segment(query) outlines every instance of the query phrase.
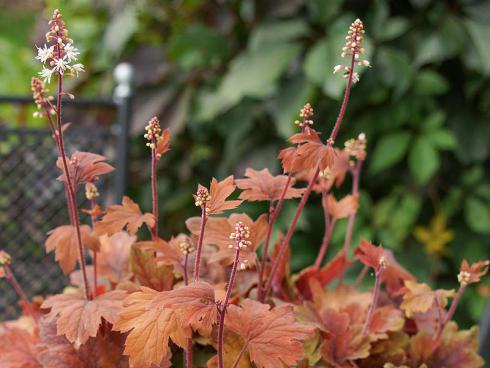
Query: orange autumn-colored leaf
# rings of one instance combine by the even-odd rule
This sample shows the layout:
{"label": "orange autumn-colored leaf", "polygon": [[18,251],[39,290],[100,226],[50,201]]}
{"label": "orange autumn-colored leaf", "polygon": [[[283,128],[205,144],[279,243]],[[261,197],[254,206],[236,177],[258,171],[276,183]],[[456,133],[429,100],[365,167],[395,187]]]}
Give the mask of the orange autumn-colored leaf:
{"label": "orange autumn-colored leaf", "polygon": [[433,291],[426,283],[418,283],[409,280],[405,282],[406,291],[403,297],[403,301],[399,307],[406,312],[407,317],[411,318],[416,313],[423,313],[429,310],[436,301],[441,309],[447,305],[448,298],[453,297],[455,293],[454,290],[445,290],[441,289]]}
{"label": "orange autumn-colored leaf", "polygon": [[301,342],[306,340],[312,336],[313,328],[301,324],[295,321],[292,305],[284,305],[272,308],[268,305],[249,299],[244,299],[240,306],[230,305],[227,311],[225,327],[242,337],[245,341],[250,358],[258,368],[280,368],[294,365],[305,356],[304,348]]}
{"label": "orange autumn-colored leaf", "polygon": [[466,260],[463,260],[460,268],[460,272],[458,275],[458,281],[462,284],[467,284],[479,282],[481,278],[488,273],[490,261],[489,260],[476,262],[470,265]]}
{"label": "orange autumn-colored leaf", "polygon": [[155,219],[153,215],[149,213],[142,213],[139,206],[133,201],[129,197],[125,196],[122,201],[122,205],[114,205],[109,207],[106,214],[101,221],[96,222],[95,227],[95,232],[101,235],[106,234],[111,235],[127,227],[128,232],[133,236],[145,222],[150,229],[155,225]]}
{"label": "orange autumn-colored leaf", "polygon": [[207,214],[210,215],[220,214],[227,210],[233,209],[239,206],[243,201],[241,200],[227,200],[228,197],[233,193],[236,188],[234,184],[234,180],[233,176],[229,176],[223,180],[218,182],[216,178],[212,178],[209,193],[211,197],[207,206]]}
{"label": "orange autumn-colored leaf", "polygon": [[[230,235],[233,230],[236,223],[241,222],[250,229],[250,236],[247,240],[251,242],[250,246],[240,251],[239,262],[249,267],[253,267],[257,261],[256,251],[265,239],[268,225],[267,216],[264,214],[254,221],[247,214],[232,214],[227,218],[208,218],[206,225],[206,229],[203,241],[204,244],[213,245],[217,246],[220,250],[211,257],[211,262],[221,262],[226,265],[232,264],[235,256],[235,249],[228,246],[233,243],[230,240]],[[200,231],[201,217],[193,217],[186,220],[186,226],[192,234],[198,236]]]}
{"label": "orange autumn-colored leaf", "polygon": [[431,368],[480,368],[484,366],[484,360],[478,354],[478,327],[475,326],[468,330],[458,330],[458,326],[455,322],[451,321],[445,327],[441,337],[441,342],[438,348],[434,352],[432,349],[434,341],[432,336],[424,332],[420,332],[412,337],[410,343],[410,354],[412,365],[417,366],[424,363]]}
{"label": "orange autumn-colored leaf", "polygon": [[402,312],[394,307],[390,306],[383,306],[375,309],[368,331],[371,338],[377,340],[381,339],[385,339],[389,337],[388,332],[394,332],[402,330],[405,320]]}
{"label": "orange autumn-colored leaf", "polygon": [[[55,259],[59,264],[65,274],[67,274],[74,269],[79,258],[79,253],[77,233],[76,227],[72,225],[62,225],[50,231],[46,240],[45,245],[47,253],[55,251]],[[80,225],[80,232],[82,244],[88,248],[97,250],[99,245],[97,237],[93,235],[91,228],[87,225]]]}
{"label": "orange autumn-colored leaf", "polygon": [[369,357],[370,343],[369,337],[362,334],[362,324],[353,322],[351,315],[346,312],[337,311],[333,309],[328,308],[320,311],[320,316],[322,321],[323,327],[328,333],[325,337],[320,349],[323,359],[328,363],[337,368],[347,368],[353,366],[352,362],[358,359]]}
{"label": "orange autumn-colored leaf", "polygon": [[[193,239],[184,234],[180,234],[167,241],[160,238],[150,241],[144,241],[136,243],[135,247],[148,251],[154,252],[156,255],[155,261],[160,265],[173,266],[175,272],[180,275],[183,275],[184,271],[184,267],[183,266],[185,258],[185,254],[183,252],[182,244],[189,244],[195,247]],[[192,264],[193,256],[191,254],[188,260],[188,265]]]}
{"label": "orange autumn-colored leaf", "polygon": [[22,329],[13,327],[0,326],[0,367],[5,368],[42,368],[42,366],[37,359],[38,348],[37,347],[38,341],[37,337]]}
{"label": "orange autumn-colored leaf", "polygon": [[287,189],[284,196],[284,199],[290,199],[299,197],[303,194],[304,190],[303,188],[294,188],[293,186],[295,181],[292,177],[290,181],[286,175],[282,175],[272,176],[267,168],[259,171],[249,168],[247,168],[245,172],[246,179],[236,179],[236,186],[243,191],[238,198],[250,201],[268,201],[272,202],[280,199],[286,185],[288,183]]}
{"label": "orange autumn-colored leaf", "polygon": [[171,135],[170,130],[167,128],[162,131],[161,135],[161,139],[157,140],[156,152],[157,156],[157,160],[159,160],[163,154],[164,154],[170,150],[170,141]]}
{"label": "orange autumn-colored leaf", "polygon": [[340,251],[338,255],[326,264],[323,268],[319,269],[313,266],[303,269],[298,276],[297,280],[295,282],[296,287],[305,299],[311,299],[312,295],[310,287],[310,281],[313,279],[317,280],[322,287],[329,285],[329,283],[342,274],[344,269],[351,263],[346,258],[344,252]]}
{"label": "orange autumn-colored leaf", "polygon": [[217,310],[215,300],[215,294],[213,286],[206,282],[201,281],[199,282],[194,282],[180,288],[160,293],[153,299],[149,307],[152,308],[170,308],[175,311],[182,327],[190,327],[205,336],[209,336],[213,325],[217,319]]}
{"label": "orange autumn-colored leaf", "polygon": [[118,314],[122,308],[122,302],[126,294],[124,291],[116,290],[99,296],[92,300],[86,300],[83,295],[73,294],[60,294],[47,298],[42,305],[42,309],[51,309],[48,317],[57,319],[57,331],[58,335],[64,335],[74,346],[77,349],[89,339],[87,338],[96,336],[103,318],[110,323],[115,323]]}
{"label": "orange autumn-colored leaf", "polygon": [[309,134],[301,133],[296,134],[290,137],[289,141],[298,145],[292,165],[294,171],[320,168],[318,169],[323,170],[326,168],[333,166],[335,154],[334,148],[330,145],[324,144],[319,137],[318,133],[311,129]]}
{"label": "orange autumn-colored leaf", "polygon": [[130,367],[139,368],[148,368],[154,365],[159,366],[162,360],[167,360],[171,352],[169,346],[169,339],[182,348],[187,346],[187,339],[192,336],[191,328],[182,328],[173,309],[169,308],[151,308],[152,302],[160,293],[147,287],[142,287],[140,291],[135,292],[129,295],[124,301],[124,306],[118,317],[113,329],[117,331],[125,332],[129,332],[125,342],[125,347],[124,354],[129,356]]}
{"label": "orange autumn-colored leaf", "polygon": [[127,232],[122,231],[114,233],[110,236],[104,235],[100,236],[100,250],[97,255],[97,266],[99,274],[105,277],[113,283],[117,283],[125,278],[129,275],[129,257],[132,244],[136,241],[136,237],[128,234]]}
{"label": "orange autumn-colored leaf", "polygon": [[137,281],[143,286],[149,287],[158,291],[164,291],[172,289],[174,279],[172,267],[158,264],[153,252],[132,247],[129,260],[131,273],[133,273]]}
{"label": "orange autumn-colored leaf", "polygon": [[386,290],[389,294],[393,295],[397,293],[401,289],[404,287],[405,281],[409,280],[416,281],[416,278],[398,263],[395,258],[391,250],[384,249],[384,256],[387,261],[386,266],[383,273],[381,278],[383,283],[385,284]]}
{"label": "orange autumn-colored leaf", "polygon": [[282,149],[279,154],[277,158],[277,159],[281,161],[284,173],[292,173],[294,170],[294,160],[296,156],[296,152],[297,148],[295,147],[287,147],[289,148]]}
{"label": "orange autumn-colored leaf", "polygon": [[[245,342],[241,337],[234,333],[230,331],[226,331],[224,335],[223,350],[223,361],[225,367],[232,367],[243,346]],[[250,362],[250,358],[248,352],[245,352],[241,358],[236,368],[252,368],[252,363]],[[218,368],[218,359],[216,354],[207,363],[207,368]]]}
{"label": "orange autumn-colored leaf", "polygon": [[381,245],[377,247],[369,241],[362,239],[361,244],[356,247],[354,253],[364,265],[372,268],[376,270],[380,267],[384,259],[384,251]]}
{"label": "orange autumn-colored leaf", "polygon": [[355,214],[358,208],[358,197],[354,195],[348,195],[344,197],[339,201],[336,200],[334,196],[330,194],[328,197],[328,210],[332,217],[337,220],[348,217]]}
{"label": "orange autumn-colored leaf", "polygon": [[[88,152],[78,152],[78,151],[72,154],[71,158],[66,158],[67,165],[73,187],[76,187],[81,184],[92,182],[96,181],[100,175],[106,174],[113,171],[115,168],[106,162],[105,163],[106,157],[104,156]],[[63,161],[61,157],[59,157],[56,164],[63,174],[58,179],[62,181],[66,181]]]}

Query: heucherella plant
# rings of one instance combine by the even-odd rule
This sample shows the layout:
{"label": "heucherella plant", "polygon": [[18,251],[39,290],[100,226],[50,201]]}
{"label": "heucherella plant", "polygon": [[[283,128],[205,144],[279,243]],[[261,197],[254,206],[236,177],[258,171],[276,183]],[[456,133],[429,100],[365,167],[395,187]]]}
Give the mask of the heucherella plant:
{"label": "heucherella plant", "polygon": [[[69,127],[62,120],[62,104],[64,95],[73,96],[63,90],[63,78],[76,76],[84,67],[76,63],[80,53],[74,46],[60,12],[55,10],[45,46],[38,49],[37,59],[43,63],[41,78],[32,79],[33,98],[38,108],[36,116],[45,118],[51,128],[59,157],[57,163],[65,190],[70,223],[49,231],[45,244],[47,252],[55,251],[55,257],[64,272],[70,275],[71,286],[62,293],[44,298],[29,299],[14,276],[15,262],[6,252],[0,250],[0,278],[5,278],[19,295],[23,315],[19,320],[0,323],[0,367],[78,367],[152,368],[172,366],[234,368],[330,367],[393,368],[480,368],[485,363],[478,354],[477,327],[461,331],[452,319],[464,291],[488,272],[489,260],[469,264],[465,259],[457,276],[459,291],[432,288],[418,280],[397,262],[392,252],[363,239],[352,252],[353,233],[359,202],[360,173],[368,151],[366,135],[362,133],[342,145],[336,145],[336,139],[345,115],[353,84],[360,81],[356,67],[371,66],[363,58],[364,25],[357,19],[349,29],[341,56],[349,58],[349,64],[335,66],[334,72],[343,72],[346,88],[338,117],[325,141],[314,128],[314,108],[306,102],[294,124],[301,130],[289,138],[291,145],[278,153],[284,174],[274,175],[266,168],[259,170],[247,168],[243,178],[212,178],[209,186],[198,184],[193,199],[200,214],[185,221],[187,231],[164,240],[159,236],[158,187],[156,165],[170,148],[170,131],[162,128],[156,116],[149,121],[144,134],[151,156],[151,182],[152,213],[145,213],[127,196],[121,203],[102,208],[98,200],[97,178],[114,170],[103,156],[86,152],[67,153],[62,133]],[[325,224],[324,234],[314,264],[294,275],[290,269],[291,241],[298,221],[309,198],[320,196]],[[333,228],[341,221],[347,221],[343,248],[325,263]],[[280,229],[276,222],[285,201],[299,201],[288,228]],[[266,201],[268,210],[255,219],[237,209],[243,202]],[[344,275],[358,260],[364,267],[353,284]],[[372,269],[375,277],[372,290],[363,291],[359,285]],[[334,194],[348,177],[351,181],[350,193],[340,199]],[[76,195],[82,184],[90,208],[79,208]],[[45,85],[54,77],[57,83],[56,98],[50,97]],[[92,261],[88,266],[84,259],[89,255]]]}

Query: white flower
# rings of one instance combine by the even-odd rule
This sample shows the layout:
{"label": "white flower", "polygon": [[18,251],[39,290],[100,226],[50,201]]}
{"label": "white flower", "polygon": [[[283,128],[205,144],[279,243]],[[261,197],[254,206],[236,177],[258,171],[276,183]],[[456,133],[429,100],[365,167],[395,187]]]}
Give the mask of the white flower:
{"label": "white flower", "polygon": [[54,62],[54,66],[53,70],[58,72],[61,74],[63,74],[66,68],[69,67],[68,64],[68,62],[64,58],[60,59],[55,59]]}
{"label": "white flower", "polygon": [[50,83],[51,77],[53,73],[53,70],[48,68],[46,68],[44,67],[41,72],[38,73],[45,83]]}
{"label": "white flower", "polygon": [[335,74],[341,70],[342,69],[342,65],[336,65],[334,68],[333,74]]}
{"label": "white flower", "polygon": [[69,62],[78,60],[77,59],[77,56],[80,54],[79,50],[71,44],[66,44],[64,47],[64,49],[65,55]]}
{"label": "white flower", "polygon": [[37,48],[38,54],[35,58],[39,60],[43,63],[45,63],[48,59],[52,58],[53,54],[54,48],[53,46],[49,47],[45,46],[47,45],[45,43],[43,48]]}
{"label": "white flower", "polygon": [[77,77],[79,72],[84,72],[84,65],[79,63],[80,64],[75,64],[69,67],[72,72],[75,72]]}

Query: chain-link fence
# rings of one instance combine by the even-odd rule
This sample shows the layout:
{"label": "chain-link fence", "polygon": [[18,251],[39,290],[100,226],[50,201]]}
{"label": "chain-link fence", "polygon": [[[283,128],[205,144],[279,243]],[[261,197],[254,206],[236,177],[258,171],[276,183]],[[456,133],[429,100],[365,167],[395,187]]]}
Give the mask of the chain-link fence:
{"label": "chain-link fence", "polygon": [[[29,297],[59,292],[69,282],[54,259],[54,253],[46,254],[44,243],[48,232],[58,226],[68,224],[69,219],[63,182],[56,180],[61,171],[56,167],[57,151],[49,128],[24,128],[0,126],[0,247],[6,250],[12,257],[14,274]],[[129,116],[129,94],[116,100],[84,100],[69,103],[64,110],[64,120],[73,122],[65,134],[65,144],[68,155],[76,151],[87,151],[104,155],[116,168],[116,172],[101,178],[97,185],[102,195],[101,204],[113,202],[121,197],[126,188],[127,146],[127,136]],[[19,312],[18,296],[5,279],[0,285],[0,321],[17,317]],[[0,102],[24,105],[31,102],[30,98],[0,97]],[[79,189],[79,208],[89,208],[84,191]],[[80,221],[90,223],[89,216],[82,216]]]}

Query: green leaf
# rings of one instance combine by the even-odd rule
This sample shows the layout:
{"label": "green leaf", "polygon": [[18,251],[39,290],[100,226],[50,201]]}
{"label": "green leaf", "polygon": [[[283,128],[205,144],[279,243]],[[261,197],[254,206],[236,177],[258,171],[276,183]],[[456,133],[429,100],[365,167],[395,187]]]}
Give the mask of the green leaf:
{"label": "green leaf", "polygon": [[221,84],[216,92],[212,93],[204,93],[200,98],[197,119],[201,121],[205,120],[209,120],[232,107],[244,97],[251,97],[261,99],[265,98],[275,92],[277,80],[284,71],[293,58],[297,56],[300,50],[300,46],[296,44],[289,44],[280,44],[261,50],[246,51],[234,59],[231,63],[230,69],[223,79]]}
{"label": "green leaf", "polygon": [[469,226],[473,231],[484,234],[490,234],[490,203],[482,201],[477,196],[471,196],[466,199],[464,209],[464,213],[466,221]]}
{"label": "green leaf", "polygon": [[169,40],[168,47],[168,57],[175,62],[181,67],[186,70],[190,70],[194,68],[198,68],[211,67],[220,63],[225,57],[228,51],[226,41],[223,36],[212,29],[202,25],[195,24],[173,33]]}
{"label": "green leaf", "polygon": [[397,38],[403,34],[407,31],[409,27],[409,23],[407,19],[400,17],[393,17],[388,20],[383,28],[383,31],[379,34],[377,38],[381,41],[388,41]]}
{"label": "green leaf", "polygon": [[438,152],[428,138],[421,136],[415,140],[410,152],[408,161],[410,169],[417,183],[420,185],[426,184],[438,169],[440,165]]}
{"label": "green leaf", "polygon": [[490,49],[488,46],[490,43],[490,25],[481,23],[475,22],[471,20],[466,20],[465,24],[471,36],[474,45],[476,50],[477,57],[475,62],[475,66],[477,66],[481,72],[487,75],[490,75]]}
{"label": "green leaf", "polygon": [[427,139],[431,141],[434,146],[440,149],[451,150],[455,148],[457,144],[456,138],[452,132],[448,130],[444,129],[438,129],[430,132],[425,135]]}
{"label": "green leaf", "polygon": [[402,131],[383,136],[375,146],[375,149],[371,161],[370,168],[370,172],[374,174],[391,167],[400,161],[404,156],[406,152],[412,136],[410,132]]}
{"label": "green leaf", "polygon": [[296,19],[294,20],[269,22],[262,24],[255,29],[251,35],[248,46],[249,50],[253,50],[262,51],[264,48],[273,47],[279,44],[295,40],[308,34],[309,31],[307,23],[300,19]]}
{"label": "green leaf", "polygon": [[414,69],[412,65],[412,62],[404,50],[388,47],[380,47],[375,61],[376,70],[379,74],[383,82],[388,86],[394,88],[395,96],[397,97],[401,96],[409,87],[414,75]]}
{"label": "green leaf", "polygon": [[329,20],[336,15],[337,15],[344,0],[332,0],[328,1],[322,0],[310,0],[306,2],[310,16],[314,22],[324,25],[328,24]]}
{"label": "green leaf", "polygon": [[281,93],[276,95],[274,99],[269,103],[269,108],[272,113],[276,127],[280,136],[287,138],[297,131],[297,127],[292,123],[298,118],[299,111],[304,104],[308,101],[308,97],[312,94],[312,87],[307,78],[300,72],[295,78],[284,83],[280,87]]}
{"label": "green leaf", "polygon": [[122,11],[118,12],[106,29],[104,36],[104,44],[106,49],[113,55],[117,55],[121,53],[123,48],[136,31],[138,26],[138,20],[136,14],[136,8],[132,5],[127,5]]}
{"label": "green leaf", "polygon": [[438,95],[446,93],[448,91],[449,85],[445,78],[444,78],[439,74],[433,71],[429,70],[423,70],[418,73],[415,78],[414,85],[416,93],[420,95]]}

